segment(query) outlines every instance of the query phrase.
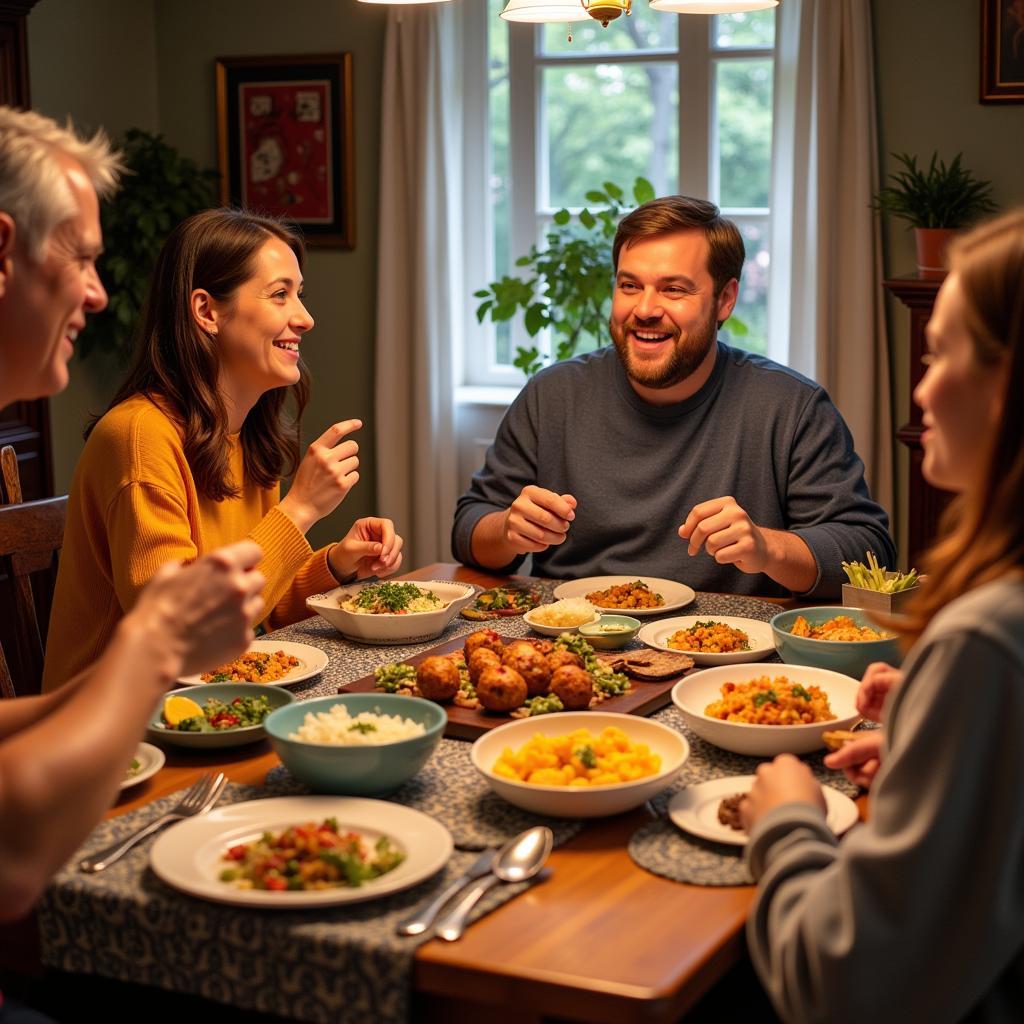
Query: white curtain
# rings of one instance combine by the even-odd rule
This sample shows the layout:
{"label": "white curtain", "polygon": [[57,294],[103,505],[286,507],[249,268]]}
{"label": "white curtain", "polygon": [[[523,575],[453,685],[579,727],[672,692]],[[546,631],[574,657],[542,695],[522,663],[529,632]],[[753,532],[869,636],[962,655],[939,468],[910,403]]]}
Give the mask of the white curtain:
{"label": "white curtain", "polygon": [[849,425],[866,468],[872,495],[893,512],[893,420],[888,347],[881,282],[883,275],[878,219],[869,206],[878,187],[877,125],[870,0],[784,0],[779,9],[772,209],[773,217],[771,337],[789,341],[789,364],[825,386]]}
{"label": "white curtain", "polygon": [[456,314],[463,301],[459,271],[461,136],[456,98],[461,94],[457,40],[458,24],[448,4],[437,7],[392,10],[388,15],[383,70],[375,399],[375,423],[378,512],[393,519],[406,544],[406,568],[450,558],[450,537],[455,490],[455,449],[453,433],[453,355],[461,345]]}

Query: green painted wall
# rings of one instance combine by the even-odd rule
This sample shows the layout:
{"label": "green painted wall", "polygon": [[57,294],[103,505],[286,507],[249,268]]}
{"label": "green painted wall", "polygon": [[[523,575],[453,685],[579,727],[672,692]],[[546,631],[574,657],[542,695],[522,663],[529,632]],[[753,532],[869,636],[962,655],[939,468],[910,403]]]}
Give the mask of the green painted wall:
{"label": "green painted wall", "polygon": [[[947,162],[962,150],[964,164],[980,178],[992,181],[995,201],[1004,207],[1024,204],[1024,104],[984,105],[979,102],[980,4],[975,0],[872,0],[877,71],[880,141],[884,176],[898,168],[890,153],[907,152],[926,159],[935,149]],[[897,426],[907,421],[909,413],[909,312],[898,300],[888,300]],[[910,275],[915,267],[913,234],[899,222],[883,219],[886,276]],[[900,550],[906,550],[906,449],[898,444],[897,506]]]}

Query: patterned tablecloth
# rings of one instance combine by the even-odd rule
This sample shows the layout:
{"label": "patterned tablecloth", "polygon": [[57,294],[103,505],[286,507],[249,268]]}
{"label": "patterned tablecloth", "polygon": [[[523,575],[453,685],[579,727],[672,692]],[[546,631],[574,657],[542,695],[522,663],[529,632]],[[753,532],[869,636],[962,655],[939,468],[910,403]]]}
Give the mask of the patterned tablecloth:
{"label": "patterned tablecloth", "polygon": [[[416,946],[427,937],[401,938],[394,933],[396,921],[466,868],[480,848],[499,844],[540,819],[505,804],[493,795],[469,765],[469,743],[446,739],[417,778],[390,797],[439,818],[452,832],[458,850],[443,873],[401,894],[344,908],[296,912],[249,910],[201,901],[170,890],[148,869],[148,841],[104,873],[87,876],[68,866],[57,876],[40,905],[39,920],[44,964],[194,994],[216,1001],[305,1021],[377,1023],[407,1020],[412,959]],[[323,674],[292,688],[299,700],[335,694],[339,685],[370,673],[378,664],[401,660],[482,625],[457,617],[440,638],[410,647],[369,647],[345,641],[324,619],[312,618],[276,632],[277,638],[314,644],[330,656]],[[126,834],[165,811],[177,798],[169,797],[100,824],[70,863]],[[742,615],[767,621],[779,608],[753,599],[701,594],[685,613]],[[231,785],[221,800],[233,802],[306,792],[281,766],[269,772],[265,788]],[[481,905],[478,915],[515,896],[525,885],[499,887]],[[565,842],[584,826],[580,822],[544,820],[555,831],[556,843]],[[498,629],[506,635],[526,635],[530,630],[520,617],[499,620]],[[544,586],[546,601],[554,584]]]}

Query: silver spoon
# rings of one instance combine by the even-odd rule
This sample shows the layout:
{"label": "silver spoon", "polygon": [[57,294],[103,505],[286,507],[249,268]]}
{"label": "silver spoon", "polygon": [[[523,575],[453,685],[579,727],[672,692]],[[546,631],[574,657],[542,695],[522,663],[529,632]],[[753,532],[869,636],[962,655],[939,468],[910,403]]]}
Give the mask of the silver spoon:
{"label": "silver spoon", "polygon": [[469,889],[456,905],[439,920],[435,934],[446,941],[455,941],[460,938],[464,930],[468,916],[477,903],[489,890],[500,882],[521,882],[532,878],[538,874],[550,854],[553,844],[553,834],[547,826],[536,826],[527,830],[505,844],[496,854],[489,875]]}
{"label": "silver spoon", "polygon": [[437,896],[415,910],[411,916],[398,923],[396,930],[399,935],[412,936],[421,934],[430,926],[443,907],[464,889],[490,872],[496,853],[494,849],[487,849],[481,853],[465,872],[458,877]]}

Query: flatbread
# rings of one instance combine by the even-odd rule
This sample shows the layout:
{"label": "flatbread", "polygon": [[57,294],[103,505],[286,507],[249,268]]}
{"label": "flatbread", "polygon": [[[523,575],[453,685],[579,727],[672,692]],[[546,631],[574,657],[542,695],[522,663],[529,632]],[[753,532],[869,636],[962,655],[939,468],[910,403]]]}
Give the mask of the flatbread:
{"label": "flatbread", "polygon": [[613,655],[597,655],[615,671],[624,673],[632,678],[642,681],[658,681],[668,679],[681,675],[694,667],[694,660],[687,654],[650,650],[620,652]]}

